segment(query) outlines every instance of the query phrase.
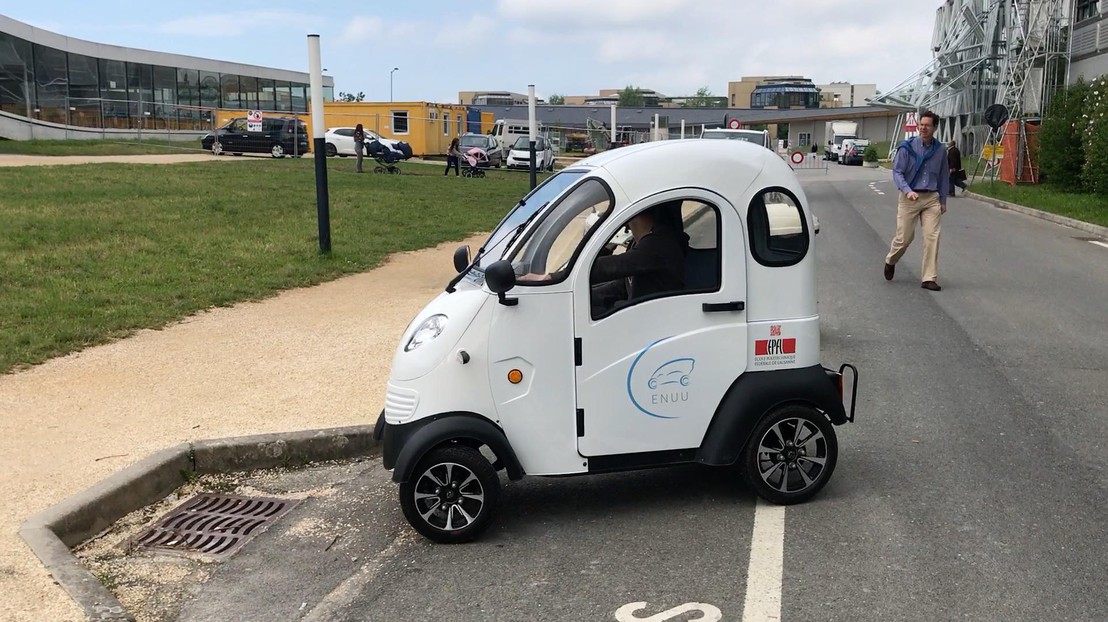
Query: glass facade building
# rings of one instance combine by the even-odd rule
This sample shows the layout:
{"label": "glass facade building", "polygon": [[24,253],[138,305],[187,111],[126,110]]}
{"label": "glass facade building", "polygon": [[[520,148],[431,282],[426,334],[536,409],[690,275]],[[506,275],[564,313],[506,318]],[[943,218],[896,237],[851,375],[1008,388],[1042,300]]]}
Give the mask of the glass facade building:
{"label": "glass facade building", "polygon": [[[0,16],[0,112],[32,122],[42,122],[75,128],[169,130],[197,131],[210,129],[213,109],[255,109],[271,112],[308,112],[309,74],[227,62],[92,43],[58,35]],[[333,100],[333,78],[324,76],[325,100]]]}

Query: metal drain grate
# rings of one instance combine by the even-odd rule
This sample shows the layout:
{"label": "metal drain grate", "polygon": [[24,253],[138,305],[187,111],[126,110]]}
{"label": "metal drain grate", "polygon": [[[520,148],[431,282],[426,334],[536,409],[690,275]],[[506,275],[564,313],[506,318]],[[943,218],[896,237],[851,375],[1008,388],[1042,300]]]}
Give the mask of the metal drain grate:
{"label": "metal drain grate", "polygon": [[231,556],[247,542],[266,530],[270,525],[298,504],[300,500],[215,494],[196,495],[161,518],[156,523],[133,538],[131,546],[181,553],[197,553],[207,557],[224,558]]}

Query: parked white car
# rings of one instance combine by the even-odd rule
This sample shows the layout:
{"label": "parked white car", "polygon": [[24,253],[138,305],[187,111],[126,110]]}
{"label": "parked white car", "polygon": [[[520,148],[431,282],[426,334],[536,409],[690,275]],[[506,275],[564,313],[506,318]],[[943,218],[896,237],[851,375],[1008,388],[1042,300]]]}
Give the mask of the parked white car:
{"label": "parked white car", "polygon": [[[530,142],[528,137],[523,136],[518,138],[509,151],[506,164],[509,169],[514,168],[530,169]],[[536,170],[552,171],[554,166],[554,153],[550,142],[546,137],[538,136],[536,140]]]}
{"label": "parked white car", "polygon": [[[354,139],[353,138],[355,127],[338,127],[328,129],[325,134],[325,152],[328,157],[333,157],[337,155],[338,157],[356,156]],[[368,129],[364,129],[365,139],[366,143],[380,138],[376,133]]]}

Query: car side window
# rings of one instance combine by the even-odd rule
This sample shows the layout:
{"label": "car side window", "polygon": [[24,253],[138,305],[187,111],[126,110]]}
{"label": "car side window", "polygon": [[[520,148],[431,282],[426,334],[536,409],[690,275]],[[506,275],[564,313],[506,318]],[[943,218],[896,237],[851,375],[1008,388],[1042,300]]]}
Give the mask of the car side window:
{"label": "car side window", "polygon": [[[638,211],[626,220],[605,243],[603,249],[595,259],[590,275],[592,318],[600,319],[627,307],[653,299],[685,294],[719,291],[721,270],[720,219],[717,206],[702,201],[691,199],[676,199],[657,204]],[[640,233],[640,241],[634,240],[631,221],[648,211],[653,224],[649,234]]]}
{"label": "car side window", "polygon": [[247,124],[246,119],[242,118],[238,118],[233,120],[229,125],[228,123],[227,129],[232,132],[243,132],[247,131]]}
{"label": "car side window", "polygon": [[335,131],[335,134],[346,137],[352,137],[354,133],[354,129],[350,128],[343,128]]}
{"label": "car side window", "polygon": [[752,255],[757,262],[765,266],[778,267],[794,265],[802,260],[806,255],[810,245],[808,225],[798,199],[790,192],[782,188],[769,188],[755,195],[749,206],[747,216]]}

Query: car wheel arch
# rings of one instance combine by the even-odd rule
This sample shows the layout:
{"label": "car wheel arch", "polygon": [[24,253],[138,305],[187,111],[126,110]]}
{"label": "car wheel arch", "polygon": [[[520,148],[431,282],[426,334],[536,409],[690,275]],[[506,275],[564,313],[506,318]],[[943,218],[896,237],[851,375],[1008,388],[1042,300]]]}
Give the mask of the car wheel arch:
{"label": "car wheel arch", "polygon": [[[394,426],[386,425],[384,431],[386,452],[383,458],[385,467],[393,469],[393,481],[399,483],[407,482],[421,459],[435,448],[457,444],[478,448],[486,444],[497,457],[497,465],[506,469],[509,479],[516,480],[523,478],[524,472],[503,430],[489,419],[475,413],[463,412],[452,412],[433,416],[416,422]],[[400,447],[390,447],[390,436],[395,437]]]}

